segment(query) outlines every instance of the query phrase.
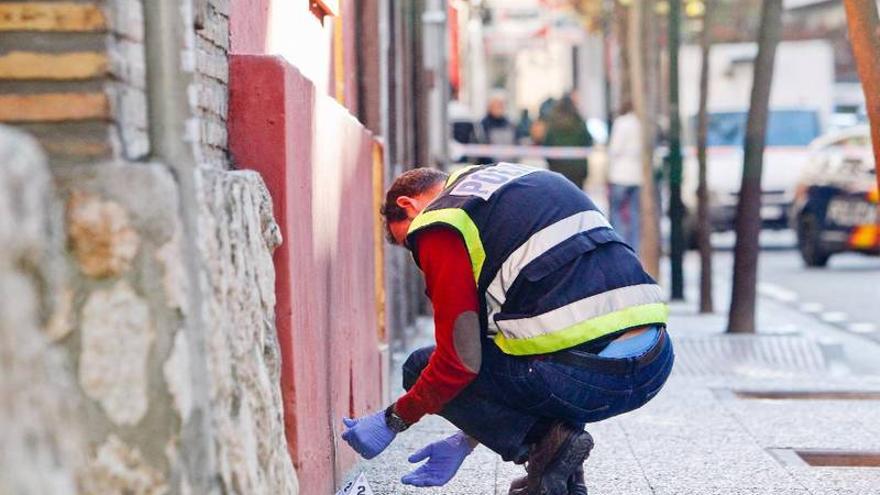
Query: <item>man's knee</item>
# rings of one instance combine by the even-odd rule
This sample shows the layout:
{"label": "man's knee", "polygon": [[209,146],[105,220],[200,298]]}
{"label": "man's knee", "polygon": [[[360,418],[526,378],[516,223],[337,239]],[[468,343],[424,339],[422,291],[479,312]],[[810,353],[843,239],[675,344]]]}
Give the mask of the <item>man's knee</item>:
{"label": "man's knee", "polygon": [[415,383],[422,371],[427,365],[431,355],[434,350],[434,346],[428,346],[413,351],[402,366],[403,386],[406,391],[410,390]]}

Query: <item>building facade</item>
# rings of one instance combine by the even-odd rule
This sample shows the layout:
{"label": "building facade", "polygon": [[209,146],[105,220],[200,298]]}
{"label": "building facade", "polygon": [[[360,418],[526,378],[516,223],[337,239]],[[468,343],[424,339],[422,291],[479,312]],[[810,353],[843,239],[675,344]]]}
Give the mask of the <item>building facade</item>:
{"label": "building facade", "polygon": [[404,341],[422,303],[417,280],[403,251],[385,249],[377,211],[385,185],[394,175],[417,164],[431,164],[430,84],[422,56],[424,2],[332,0],[149,0],[0,1],[0,283],[4,297],[0,304],[0,493],[243,493],[333,493],[356,460],[339,438],[341,416],[365,414],[387,404],[389,347]]}

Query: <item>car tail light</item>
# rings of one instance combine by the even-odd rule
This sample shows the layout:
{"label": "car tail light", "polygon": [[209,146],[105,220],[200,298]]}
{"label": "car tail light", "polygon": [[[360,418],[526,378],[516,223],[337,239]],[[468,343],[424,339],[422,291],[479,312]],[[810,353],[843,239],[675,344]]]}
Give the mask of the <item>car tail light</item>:
{"label": "car tail light", "polygon": [[863,225],[857,227],[850,236],[849,241],[849,245],[858,249],[870,249],[880,246],[880,228],[876,225]]}
{"label": "car tail light", "polygon": [[867,200],[873,203],[880,203],[880,189],[876,188],[875,188],[867,193]]}

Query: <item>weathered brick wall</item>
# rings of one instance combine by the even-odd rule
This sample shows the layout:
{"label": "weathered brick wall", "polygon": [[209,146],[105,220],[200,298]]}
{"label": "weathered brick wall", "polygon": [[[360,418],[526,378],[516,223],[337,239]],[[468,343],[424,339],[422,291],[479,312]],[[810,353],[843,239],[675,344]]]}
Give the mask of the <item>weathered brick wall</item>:
{"label": "weathered brick wall", "polygon": [[[0,122],[18,126],[34,135],[55,163],[83,163],[99,159],[118,158],[137,161],[150,153],[144,32],[144,5],[142,0],[113,0],[68,2],[34,1],[28,2],[1,0],[0,8]],[[194,72],[194,86],[191,97],[196,113],[190,138],[194,143],[198,163],[215,168],[228,168],[226,122],[228,103],[229,0],[192,0]],[[188,7],[187,2],[181,2],[182,13]]]}
{"label": "weathered brick wall", "polygon": [[[229,171],[226,155],[227,3],[221,0],[0,1],[0,120],[32,135],[48,157],[44,161],[36,145],[12,129],[0,127],[0,281],[5,297],[0,306],[0,493],[32,494],[298,493],[297,481],[284,436],[280,390],[280,360],[275,328],[274,270],[271,255],[280,240],[267,190],[257,173]],[[166,80],[185,85],[189,107],[179,109],[184,118],[174,160],[162,161],[169,144],[160,123],[162,109],[150,108],[151,82],[149,49],[156,44],[146,33],[166,32],[181,42]],[[155,14],[158,2],[180,15]],[[173,23],[149,29],[147,19]]]}
{"label": "weathered brick wall", "polygon": [[194,83],[197,96],[196,104],[199,127],[199,139],[196,147],[197,158],[202,164],[213,167],[225,168],[227,164],[227,135],[226,122],[228,110],[228,82],[229,22],[230,0],[195,0],[196,50],[196,71]]}
{"label": "weathered brick wall", "polygon": [[144,45],[143,12],[140,0],[117,0],[110,2],[28,2],[0,1],[0,122],[14,124],[34,135],[54,163],[80,163],[117,157],[132,160],[141,159],[149,153]]}

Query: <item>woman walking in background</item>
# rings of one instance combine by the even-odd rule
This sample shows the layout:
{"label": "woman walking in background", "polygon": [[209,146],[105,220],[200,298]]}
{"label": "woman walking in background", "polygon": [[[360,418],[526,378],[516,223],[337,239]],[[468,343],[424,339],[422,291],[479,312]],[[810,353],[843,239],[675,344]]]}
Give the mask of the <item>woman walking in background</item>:
{"label": "woman walking in background", "polygon": [[640,212],[640,190],[643,180],[641,149],[641,124],[630,103],[625,102],[621,105],[620,114],[614,121],[608,148],[608,175],[610,212],[609,219],[612,225],[629,245],[638,253],[639,247]]}

